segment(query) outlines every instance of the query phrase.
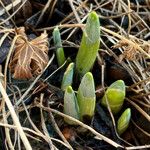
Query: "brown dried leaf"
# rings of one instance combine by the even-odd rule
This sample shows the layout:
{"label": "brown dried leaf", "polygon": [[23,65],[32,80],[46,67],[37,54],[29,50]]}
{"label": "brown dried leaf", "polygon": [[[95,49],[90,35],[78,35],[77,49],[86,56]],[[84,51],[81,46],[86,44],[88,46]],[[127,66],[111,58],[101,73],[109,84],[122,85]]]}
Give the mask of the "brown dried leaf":
{"label": "brown dried leaf", "polygon": [[30,41],[28,39],[26,35],[23,27],[18,29],[17,33],[21,35],[16,41],[15,46],[15,50],[14,55],[11,61],[9,66],[14,78],[19,79],[29,79],[40,74],[47,64],[49,59],[48,56],[48,40],[47,33],[45,32],[41,34],[42,35]]}
{"label": "brown dried leaf", "polygon": [[139,52],[137,49],[137,46],[133,45],[131,45],[126,41],[120,40],[122,41],[120,41],[112,47],[115,48],[123,48],[124,50],[122,55],[120,55],[120,60],[121,62],[123,58],[125,58],[129,60],[136,60],[138,58]]}
{"label": "brown dried leaf", "polygon": [[137,47],[139,47],[148,54],[150,54],[150,41],[147,41],[140,39],[137,38],[132,36],[131,38],[130,36],[130,39],[134,44],[129,43],[127,40],[121,40],[111,48],[122,48],[124,50],[122,54],[118,57],[120,57],[120,62],[125,58],[129,60],[136,60],[140,58],[141,56],[145,56],[144,55],[141,51],[137,50],[140,49]]}

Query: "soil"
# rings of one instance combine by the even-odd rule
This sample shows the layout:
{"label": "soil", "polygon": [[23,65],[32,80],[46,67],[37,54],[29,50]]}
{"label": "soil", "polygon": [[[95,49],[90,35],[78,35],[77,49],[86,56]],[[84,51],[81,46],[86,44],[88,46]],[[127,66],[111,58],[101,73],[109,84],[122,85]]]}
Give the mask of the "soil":
{"label": "soil", "polygon": [[[0,60],[1,72],[4,76],[1,80],[14,109],[30,143],[32,149],[46,150],[53,149],[67,150],[67,149],[84,150],[98,150],[121,149],[150,149],[150,96],[149,98],[150,88],[149,80],[150,74],[149,68],[150,56],[150,19],[149,15],[150,11],[150,2],[147,0],[108,0],[72,0],[28,0],[24,1],[14,0],[14,5],[11,0],[1,1],[0,18]],[[99,15],[100,25],[100,46],[95,63],[91,69],[94,78],[96,91],[96,105],[95,114],[90,121],[86,118],[83,125],[79,124],[76,126],[67,124],[64,120],[64,116],[58,112],[63,113],[63,105],[64,91],[61,90],[61,84],[64,73],[67,67],[70,62],[75,62],[76,57],[80,44],[87,16],[93,9]],[[12,61],[12,57],[17,46],[12,42],[18,34],[17,32],[20,27],[24,27],[26,36],[30,41],[41,35],[45,30],[48,35],[48,58],[53,61],[39,74],[30,79],[14,79],[8,62]],[[17,129],[10,114],[9,108],[4,103],[5,98],[1,98],[0,115],[0,149],[5,150],[11,147],[11,141],[15,150],[26,149],[18,134]],[[126,96],[123,107],[117,115],[113,115],[109,110],[101,105],[101,100],[108,86],[116,80],[123,80],[126,85]],[[62,45],[67,61],[63,66],[59,67],[57,61],[56,57],[52,58],[57,49],[54,44],[52,33],[56,26],[58,26],[61,34]],[[131,108],[131,120],[128,128],[120,137],[116,132],[116,123],[121,114],[127,108]],[[80,82],[75,73],[72,88],[77,92]],[[107,140],[99,139],[101,133]],[[12,125],[7,132],[7,125]],[[113,142],[117,143],[119,146],[115,147]],[[8,142],[10,134],[10,142]],[[16,6],[15,2],[19,3]]]}

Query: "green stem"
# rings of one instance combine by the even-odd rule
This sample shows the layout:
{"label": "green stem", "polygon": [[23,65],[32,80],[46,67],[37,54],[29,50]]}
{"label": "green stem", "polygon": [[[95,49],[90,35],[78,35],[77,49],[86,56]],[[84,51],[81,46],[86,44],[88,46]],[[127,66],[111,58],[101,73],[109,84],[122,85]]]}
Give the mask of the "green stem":
{"label": "green stem", "polygon": [[85,120],[83,119],[88,119],[88,120],[92,118],[94,114],[95,108],[96,98],[95,93],[95,89],[94,80],[92,74],[89,72],[85,74],[82,79],[78,90],[77,96],[78,102],[80,113],[80,120],[83,121]]}
{"label": "green stem", "polygon": [[76,59],[76,71],[78,72],[81,77],[91,69],[95,61],[98,51],[100,44],[100,28],[99,30],[100,24],[99,19],[97,14],[94,11],[89,14],[83,34],[80,46]]}
{"label": "green stem", "polygon": [[55,27],[54,31],[53,32],[53,38],[54,44],[57,49],[56,50],[56,55],[58,63],[59,66],[63,65],[63,64],[65,61],[66,60],[63,48],[62,49],[62,45],[60,33],[58,27]]}
{"label": "green stem", "polygon": [[[76,97],[74,92],[71,86],[68,86],[65,92],[64,99],[64,113],[74,118],[79,120],[79,109]],[[67,122],[69,124],[73,124],[75,125],[76,123],[66,118],[64,118],[65,122]]]}

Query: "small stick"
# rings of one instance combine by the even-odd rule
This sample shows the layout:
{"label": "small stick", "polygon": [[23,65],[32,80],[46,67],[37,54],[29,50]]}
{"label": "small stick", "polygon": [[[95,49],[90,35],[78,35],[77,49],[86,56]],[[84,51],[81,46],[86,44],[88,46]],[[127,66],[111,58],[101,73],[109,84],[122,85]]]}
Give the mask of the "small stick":
{"label": "small stick", "polygon": [[51,121],[52,125],[57,133],[64,142],[65,143],[67,144],[70,150],[74,150],[73,149],[69,143],[64,136],[60,130],[56,122],[52,113],[50,111],[49,114]]}
{"label": "small stick", "polygon": [[133,106],[147,119],[150,123],[150,118],[149,114],[148,114],[141,108],[134,102],[127,98],[126,99],[131,105],[132,103],[132,107]]}
{"label": "small stick", "polygon": [[74,118],[70,116],[64,114],[54,109],[48,108],[49,107],[44,107],[44,106],[40,104],[36,104],[36,107],[42,108],[44,110],[48,112],[52,112],[65,118],[67,118],[75,122],[79,125],[90,131],[99,138],[103,140],[113,146],[117,148],[122,148],[124,147],[119,144],[108,138],[94,130],[93,128],[89,126]]}
{"label": "small stick", "polygon": [[1,16],[5,13],[6,9],[8,11],[12,9],[12,7],[14,7],[20,3],[21,3],[21,0],[16,0],[14,1],[10,4],[6,6],[5,5],[5,10],[4,8],[0,10],[0,16]]}
{"label": "small stick", "polygon": [[9,109],[14,123],[17,127],[18,132],[26,149],[27,150],[32,150],[32,148],[23,130],[20,123],[15,111],[14,110],[13,105],[12,105],[8,96],[1,82],[3,81],[1,79],[0,81],[0,91],[7,105],[8,109]]}

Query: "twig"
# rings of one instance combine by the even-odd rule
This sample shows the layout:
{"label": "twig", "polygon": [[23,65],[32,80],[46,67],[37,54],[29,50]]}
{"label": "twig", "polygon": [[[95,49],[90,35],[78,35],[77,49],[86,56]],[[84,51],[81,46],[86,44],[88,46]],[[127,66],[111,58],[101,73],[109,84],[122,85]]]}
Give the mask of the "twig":
{"label": "twig", "polygon": [[[14,150],[14,145],[13,147],[12,141],[10,137],[10,133],[8,128],[5,128],[5,132],[6,138],[8,145],[8,147],[12,150]],[[8,123],[7,120],[5,106],[5,101],[3,97],[2,99],[1,107],[2,109],[3,121],[4,123]],[[2,75],[0,75],[2,79],[1,80],[2,84],[4,88],[5,90],[6,88],[6,86],[4,85],[6,85],[3,79],[4,79],[2,73],[1,74],[2,70],[2,68],[0,65],[0,74]],[[1,40],[1,45],[2,43],[2,42],[4,39],[3,40],[4,35]],[[4,34],[7,35],[7,34],[8,33]]]}
{"label": "twig", "polygon": [[123,146],[122,146],[110,139],[99,133],[89,126],[74,118],[64,114],[54,109],[48,108],[49,107],[44,107],[44,106],[40,104],[36,104],[37,107],[41,108],[46,111],[48,112],[52,112],[63,117],[71,120],[75,122],[79,125],[90,131],[95,135],[106,142],[117,148],[123,148]]}
{"label": "twig", "polygon": [[126,147],[126,150],[137,150],[150,148],[150,145],[144,145],[140,146],[136,146],[130,147]]}
{"label": "twig", "polygon": [[[128,36],[130,34],[131,28],[131,16],[129,12],[128,17],[129,22],[128,29]],[[130,9],[131,5],[130,4],[130,0],[126,0],[128,1],[128,12],[132,11]]]}
{"label": "twig", "polygon": [[72,150],[73,150],[73,149],[69,143],[64,136],[60,130],[56,122],[55,121],[55,120],[53,115],[50,111],[49,114],[51,121],[52,125],[57,133],[64,142],[65,143],[71,148],[68,149]]}
{"label": "twig", "polygon": [[140,127],[132,120],[131,120],[134,126],[137,128],[144,134],[148,137],[150,138],[150,133],[149,133],[146,131],[145,131]]}
{"label": "twig", "polygon": [[[41,123],[43,131],[48,140],[48,143],[51,150],[54,150],[55,149],[50,136],[49,135],[49,134],[46,127],[44,118],[43,114],[43,110],[40,108],[41,119]],[[42,105],[44,96],[43,92],[40,96],[40,102]]]}
{"label": "twig", "polygon": [[11,14],[8,18],[1,22],[0,21],[0,25],[4,24],[5,23],[13,17],[23,6],[27,1],[28,0],[24,0],[20,6],[15,10],[17,11],[13,11],[15,12]]}
{"label": "twig", "polygon": [[[10,14],[6,8],[2,1],[0,1],[0,3],[5,10],[7,15],[10,16]],[[16,28],[16,26],[15,22],[11,17],[10,19],[11,21]],[[13,6],[13,3],[12,4]]]}
{"label": "twig", "polygon": [[141,47],[130,40],[129,40],[126,38],[122,36],[117,33],[103,27],[101,27],[102,30],[120,39],[125,41],[131,45],[132,45],[138,49],[136,50],[138,50],[149,58],[150,58],[150,55],[144,51]]}
{"label": "twig", "polygon": [[[29,133],[35,134],[35,135],[40,137],[47,141],[46,137],[45,136],[45,135],[39,133],[34,131],[34,130],[24,127],[22,127],[24,131],[31,132]],[[5,124],[0,122],[0,126],[1,126],[12,129],[17,130],[17,126],[8,124]],[[63,145],[68,148],[69,148],[67,144],[66,144],[60,140],[59,139],[51,138],[52,140],[57,142]],[[28,135],[27,133],[26,135]],[[38,140],[39,140],[39,139],[38,138]]]}
{"label": "twig", "polygon": [[43,73],[44,71],[45,73],[45,71],[47,68],[52,62],[55,56],[54,54],[53,54],[47,65],[43,71],[40,75],[36,77],[36,78],[30,86],[22,96],[15,105],[19,105],[29,92],[40,78]]}
{"label": "twig", "polygon": [[14,7],[20,3],[21,3],[21,0],[16,0],[14,1],[10,4],[6,6],[5,5],[5,10],[4,8],[0,10],[0,16],[4,14],[6,9],[8,11],[12,9],[12,7]]}
{"label": "twig", "polygon": [[81,20],[73,4],[73,0],[68,0],[74,14],[78,23],[81,23]]}
{"label": "twig", "polygon": [[150,116],[141,108],[135,103],[129,99],[127,97],[126,100],[136,108],[150,123]]}
{"label": "twig", "polygon": [[[124,40],[125,41],[131,45],[132,45],[138,49],[136,50],[138,50],[142,53],[149,58],[150,58],[150,55],[146,52],[138,45],[125,37],[122,36],[117,33],[110,30],[106,28],[101,26],[100,29],[101,27],[101,31],[102,30],[120,39],[120,40]],[[64,28],[69,27],[80,27],[81,28],[85,26],[84,24],[67,24],[65,25],[59,25],[60,28],[63,28],[66,27]],[[38,29],[36,31],[51,30],[55,28],[53,27],[46,27],[48,28]]]}
{"label": "twig", "polygon": [[14,110],[13,106],[10,101],[10,100],[5,90],[4,89],[3,85],[2,84],[0,80],[0,91],[7,105],[8,109],[9,109],[13,120],[15,125],[17,126],[17,129],[24,145],[27,150],[32,150],[31,146],[22,128],[18,118]]}
{"label": "twig", "polygon": [[37,21],[35,26],[37,26],[41,20],[44,14],[49,7],[52,1],[53,0],[48,0],[41,13]]}

